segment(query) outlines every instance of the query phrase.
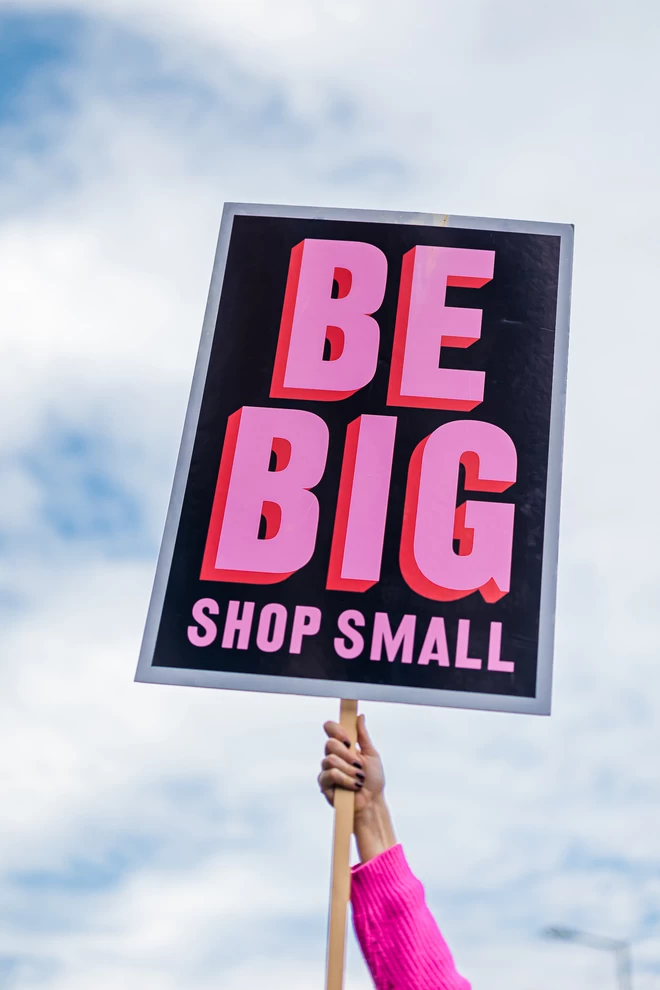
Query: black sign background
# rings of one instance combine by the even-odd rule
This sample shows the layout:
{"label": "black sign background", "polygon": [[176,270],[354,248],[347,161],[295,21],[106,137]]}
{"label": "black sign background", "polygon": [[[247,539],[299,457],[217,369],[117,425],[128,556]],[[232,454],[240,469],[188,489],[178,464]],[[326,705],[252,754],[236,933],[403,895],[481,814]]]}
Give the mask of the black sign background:
{"label": "black sign background", "polygon": [[[535,697],[543,542],[560,243],[557,235],[403,224],[238,215],[234,218],[214,339],[176,542],[153,659],[153,666],[406,686],[527,697]],[[200,581],[199,576],[228,416],[244,405],[294,407],[320,414],[330,428],[330,448],[324,477],[314,490],[321,508],[316,550],[309,564],[280,584],[261,585]],[[518,453],[518,481],[502,494],[459,492],[459,505],[466,497],[516,503],[511,592],[490,605],[477,592],[455,602],[437,602],[415,595],[401,577],[398,556],[408,465],[415,446],[441,424],[459,418],[486,420],[508,432]],[[305,237],[365,241],[377,245],[388,258],[388,283],[383,305],[374,315],[382,330],[378,368],[372,383],[346,400],[330,402],[271,399],[269,394],[291,250]],[[494,279],[479,289],[447,288],[447,305],[483,309],[482,338],[467,349],[443,348],[440,365],[486,371],[485,401],[469,413],[386,406],[386,397],[402,257],[417,244],[495,250]],[[397,415],[398,425],[380,583],[362,593],[324,590],[347,424],[363,413]],[[393,631],[405,613],[417,615],[415,657],[421,646],[430,617],[444,616],[452,667],[369,660],[370,628],[376,611],[388,612]],[[289,631],[295,604],[320,607],[324,616],[319,634],[304,638],[301,655],[288,654],[288,636],[279,652],[263,653],[254,645],[259,608],[274,601],[289,606]],[[470,656],[487,657],[490,621],[503,623],[502,659],[515,662],[514,674],[453,668],[457,619],[471,619]],[[225,607],[230,599],[257,603],[248,651],[221,648]],[[359,609],[366,617],[364,653],[355,660],[342,660],[333,649],[338,614],[349,608]],[[209,647],[194,647],[186,638],[193,604],[205,596],[219,602],[218,637]]]}

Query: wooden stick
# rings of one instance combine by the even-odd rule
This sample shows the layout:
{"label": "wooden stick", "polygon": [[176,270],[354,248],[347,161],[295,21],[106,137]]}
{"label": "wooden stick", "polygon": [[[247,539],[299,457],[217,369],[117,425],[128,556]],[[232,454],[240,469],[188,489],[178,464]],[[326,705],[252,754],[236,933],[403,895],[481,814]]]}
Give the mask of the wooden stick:
{"label": "wooden stick", "polygon": [[[326,990],[343,990],[345,954],[347,908],[350,897],[350,841],[353,830],[354,818],[354,792],[338,788],[335,792],[334,804],[335,812],[330,911],[328,935]],[[340,721],[354,748],[357,740],[357,701],[343,699],[340,704]]]}

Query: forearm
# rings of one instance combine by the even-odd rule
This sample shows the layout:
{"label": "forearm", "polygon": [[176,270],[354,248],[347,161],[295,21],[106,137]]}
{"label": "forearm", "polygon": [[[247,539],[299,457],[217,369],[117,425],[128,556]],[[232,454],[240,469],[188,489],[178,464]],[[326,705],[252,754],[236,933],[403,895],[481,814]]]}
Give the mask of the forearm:
{"label": "forearm", "polygon": [[450,952],[426,904],[422,885],[409,870],[401,846],[397,844],[386,804],[382,800],[370,814],[356,818],[355,833],[362,863],[352,870],[352,891],[353,917],[356,934],[377,990],[387,990],[394,987],[398,990],[470,990],[469,985],[457,972]]}
{"label": "forearm", "polygon": [[358,852],[361,863],[365,863],[373,859],[381,853],[395,846],[397,843],[388,807],[382,794],[355,818],[354,831]]}

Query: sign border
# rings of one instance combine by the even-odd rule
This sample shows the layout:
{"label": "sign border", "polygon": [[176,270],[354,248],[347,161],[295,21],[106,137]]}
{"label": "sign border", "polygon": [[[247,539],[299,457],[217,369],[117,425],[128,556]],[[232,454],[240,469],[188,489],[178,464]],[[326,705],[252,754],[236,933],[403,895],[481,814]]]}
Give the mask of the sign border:
{"label": "sign border", "polygon": [[[135,677],[138,682],[386,702],[528,714],[550,715],[551,705],[559,531],[574,229],[571,224],[408,212],[233,203],[224,205],[201,337],[149,607]],[[544,551],[541,582],[537,691],[535,698],[387,685],[152,666],[153,658],[187,482],[215,330],[233,222],[235,216],[251,216],[389,223],[543,234],[560,237],[560,257],[550,426],[544,536]]]}

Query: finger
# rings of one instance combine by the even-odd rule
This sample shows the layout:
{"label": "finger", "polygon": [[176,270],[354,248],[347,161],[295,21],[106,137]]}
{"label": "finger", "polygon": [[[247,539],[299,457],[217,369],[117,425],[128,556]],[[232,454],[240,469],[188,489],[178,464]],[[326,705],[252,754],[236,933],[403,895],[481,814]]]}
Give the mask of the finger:
{"label": "finger", "polygon": [[346,748],[350,748],[351,743],[348,735],[341,725],[332,721],[327,721],[324,725],[324,729],[329,738],[339,740]]}
{"label": "finger", "polygon": [[331,806],[335,805],[334,804],[334,786],[324,786],[324,782],[323,773],[321,773],[317,779],[321,791],[323,795]]}
{"label": "finger", "polygon": [[360,750],[362,752],[366,755],[377,755],[377,751],[366,729],[365,716],[363,715],[359,715],[357,721],[357,737]]}
{"label": "finger", "polygon": [[321,766],[323,770],[337,769],[347,776],[363,781],[365,780],[365,774],[359,766],[352,765],[346,762],[342,757],[332,754],[323,759]]}
{"label": "finger", "polygon": [[363,770],[364,768],[358,757],[353,760],[353,754],[348,752],[343,743],[336,739],[329,739],[326,744],[325,751],[326,756],[334,755],[345,761],[358,770]]}
{"label": "finger", "polygon": [[360,790],[363,785],[361,781],[351,777],[336,768],[331,768],[322,771],[318,779],[320,788],[324,793],[337,787],[344,789],[353,791]]}

